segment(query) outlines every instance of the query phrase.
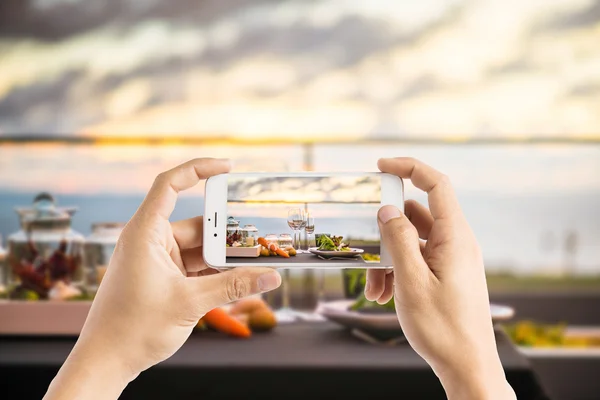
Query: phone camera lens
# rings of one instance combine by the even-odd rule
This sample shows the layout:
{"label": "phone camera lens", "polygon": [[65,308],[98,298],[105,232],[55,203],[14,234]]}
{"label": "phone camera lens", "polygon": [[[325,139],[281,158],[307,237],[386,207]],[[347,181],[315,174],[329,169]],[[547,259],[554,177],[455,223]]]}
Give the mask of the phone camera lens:
{"label": "phone camera lens", "polygon": [[216,234],[215,232],[214,237],[217,237],[217,233]]}

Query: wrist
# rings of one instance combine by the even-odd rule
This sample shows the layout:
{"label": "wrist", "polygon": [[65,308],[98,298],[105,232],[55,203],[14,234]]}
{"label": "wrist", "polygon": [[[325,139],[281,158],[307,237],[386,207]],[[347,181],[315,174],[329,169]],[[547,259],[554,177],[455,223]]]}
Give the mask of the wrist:
{"label": "wrist", "polygon": [[480,362],[465,363],[463,367],[455,367],[442,369],[438,375],[449,399],[482,399],[497,400],[516,399],[516,395],[506,379],[505,374],[498,356],[497,355],[485,359]]}
{"label": "wrist", "polygon": [[80,398],[93,399],[117,399],[125,388],[137,375],[116,356],[109,352],[104,352],[82,344],[78,342],[52,382],[44,399],[76,399]]}

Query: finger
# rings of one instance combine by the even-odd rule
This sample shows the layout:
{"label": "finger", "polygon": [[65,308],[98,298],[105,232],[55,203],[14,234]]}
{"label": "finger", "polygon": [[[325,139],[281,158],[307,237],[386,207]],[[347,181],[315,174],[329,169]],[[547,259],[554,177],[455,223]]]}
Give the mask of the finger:
{"label": "finger", "polygon": [[192,160],[170,170],[159,174],[155,180],[151,189],[140,207],[139,214],[144,218],[160,218],[168,220],[175,206],[179,192],[195,186],[200,180],[205,179],[211,176],[228,172],[230,168],[230,160],[222,159],[201,158]]}
{"label": "finger", "polygon": [[201,247],[203,239],[203,216],[199,216],[193,218],[171,223],[173,235],[177,243],[180,250],[183,250]]}
{"label": "finger", "polygon": [[421,239],[428,239],[429,234],[432,228],[434,220],[431,214],[428,209],[413,199],[405,201],[405,214],[410,221],[415,227]]}
{"label": "finger", "polygon": [[391,299],[393,297],[394,289],[394,275],[392,274],[386,274],[385,277],[384,291],[377,301],[377,303],[382,305],[388,303]]}
{"label": "finger", "polygon": [[416,187],[428,193],[429,208],[434,219],[451,219],[462,215],[458,202],[453,189],[447,176],[418,160],[411,158],[385,158],[378,161],[378,166],[381,171],[393,174],[406,179],[410,179]]}
{"label": "finger", "polygon": [[367,269],[367,281],[365,284],[365,297],[370,301],[375,301],[382,295],[385,288],[385,271],[381,269]]}
{"label": "finger", "polygon": [[281,283],[281,277],[275,269],[265,268],[240,267],[224,272],[198,278],[192,278],[187,281],[191,296],[199,308],[199,313],[203,314],[212,309],[242,298],[276,289]]}
{"label": "finger", "polygon": [[388,205],[381,208],[378,214],[378,221],[382,239],[384,245],[391,255],[394,267],[394,275],[397,283],[412,285],[418,285],[427,280],[431,273],[421,254],[420,243],[417,230],[408,219],[397,207]]}
{"label": "finger", "polygon": [[181,255],[182,261],[186,271],[188,272],[198,272],[203,270],[207,268],[207,267],[203,259],[202,248],[198,247],[197,248],[182,250]]}
{"label": "finger", "polygon": [[368,269],[366,275],[366,281],[364,293],[366,299],[370,301],[374,301],[380,297],[383,293],[385,288],[385,279],[386,271],[379,269]]}

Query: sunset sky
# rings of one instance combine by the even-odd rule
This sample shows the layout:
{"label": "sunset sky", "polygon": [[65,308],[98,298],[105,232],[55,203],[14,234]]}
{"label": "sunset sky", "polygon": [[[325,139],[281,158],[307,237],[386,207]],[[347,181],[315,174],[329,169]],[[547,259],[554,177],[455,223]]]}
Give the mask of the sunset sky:
{"label": "sunset sky", "polygon": [[236,1],[232,2],[173,0],[166,2],[151,0],[109,0],[99,3],[76,0],[5,0],[0,16],[0,135],[176,136],[298,139],[384,137],[431,137],[452,138],[496,136],[510,137],[539,136],[586,138],[600,136],[600,0],[461,1],[427,0],[416,2],[346,0]]}

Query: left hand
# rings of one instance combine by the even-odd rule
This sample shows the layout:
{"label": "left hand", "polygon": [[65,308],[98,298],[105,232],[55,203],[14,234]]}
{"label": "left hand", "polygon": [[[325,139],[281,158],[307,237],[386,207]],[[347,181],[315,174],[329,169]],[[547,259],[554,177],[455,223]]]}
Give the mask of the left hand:
{"label": "left hand", "polygon": [[170,357],[182,346],[201,317],[211,309],[244,297],[277,288],[282,282],[278,272],[268,268],[238,268],[222,273],[205,266],[202,255],[202,216],[170,224],[169,218],[175,206],[178,192],[193,187],[202,179],[230,171],[229,160],[211,159],[195,159],[158,176],[143,203],[124,229],[119,239],[106,274],[98,291],[80,336],[72,352],[49,388],[46,398],[117,398],[126,385],[144,370]]}

